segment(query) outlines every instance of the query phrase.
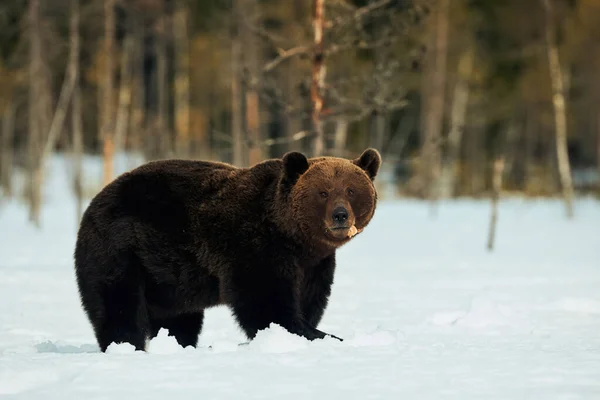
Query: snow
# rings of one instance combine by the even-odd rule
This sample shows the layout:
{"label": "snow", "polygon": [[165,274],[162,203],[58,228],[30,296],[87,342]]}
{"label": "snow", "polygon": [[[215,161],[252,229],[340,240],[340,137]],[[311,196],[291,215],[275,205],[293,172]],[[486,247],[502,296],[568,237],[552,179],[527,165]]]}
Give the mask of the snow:
{"label": "snow", "polygon": [[[106,354],[99,352],[90,326],[81,308],[73,274],[72,256],[76,230],[73,201],[65,177],[69,162],[56,157],[53,161],[43,209],[43,228],[39,231],[25,223],[28,215],[22,205],[10,201],[0,205],[0,399],[122,399],[127,398],[228,399],[301,398],[330,399],[595,399],[600,398],[600,203],[592,199],[577,199],[575,219],[566,220],[562,204],[556,200],[505,199],[500,203],[496,249],[492,254],[485,250],[490,205],[486,201],[464,200],[441,202],[436,218],[429,217],[429,204],[404,200],[382,200],[372,224],[339,252],[337,274],[330,303],[319,329],[345,338],[344,343],[331,338],[310,342],[273,324],[249,344],[225,307],[208,310],[198,348],[182,348],[163,330],[149,343],[147,352],[136,351],[128,344],[111,345]],[[85,167],[91,177],[99,167],[90,160]]]}

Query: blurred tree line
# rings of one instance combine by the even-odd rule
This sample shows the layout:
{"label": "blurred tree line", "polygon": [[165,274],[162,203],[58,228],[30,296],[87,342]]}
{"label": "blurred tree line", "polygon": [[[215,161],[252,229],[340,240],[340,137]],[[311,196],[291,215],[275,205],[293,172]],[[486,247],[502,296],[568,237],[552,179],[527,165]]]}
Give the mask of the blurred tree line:
{"label": "blurred tree line", "polygon": [[[3,197],[21,195],[29,201],[31,222],[39,223],[45,165],[52,154],[59,151],[72,158],[73,191],[79,200],[79,215],[86,188],[82,166],[84,154],[102,156],[104,185],[114,179],[114,157],[122,153],[141,155],[145,160],[176,157],[220,160],[244,166],[297,149],[311,155],[354,156],[367,146],[377,147],[384,156],[384,179],[396,181],[400,194],[431,199],[486,195],[491,190],[494,161],[502,160],[503,189],[534,195],[563,194],[570,215],[573,191],[598,190],[600,162],[600,0],[39,0],[4,0],[0,5],[0,184]],[[24,193],[14,193],[13,171],[26,170],[27,182]]]}

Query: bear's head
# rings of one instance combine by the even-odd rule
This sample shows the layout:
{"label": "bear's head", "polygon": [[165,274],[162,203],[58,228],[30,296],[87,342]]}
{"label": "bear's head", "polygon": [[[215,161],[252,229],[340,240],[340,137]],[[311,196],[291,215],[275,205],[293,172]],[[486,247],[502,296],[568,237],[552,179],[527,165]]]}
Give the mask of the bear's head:
{"label": "bear's head", "polygon": [[297,230],[315,246],[335,249],[348,241],[357,233],[362,231],[374,216],[377,200],[377,193],[373,183],[381,164],[381,155],[374,149],[366,149],[359,158],[353,160],[334,157],[320,157],[308,159],[302,154],[297,152],[286,153],[283,157],[283,169],[280,184],[280,195],[283,196],[287,226]]}

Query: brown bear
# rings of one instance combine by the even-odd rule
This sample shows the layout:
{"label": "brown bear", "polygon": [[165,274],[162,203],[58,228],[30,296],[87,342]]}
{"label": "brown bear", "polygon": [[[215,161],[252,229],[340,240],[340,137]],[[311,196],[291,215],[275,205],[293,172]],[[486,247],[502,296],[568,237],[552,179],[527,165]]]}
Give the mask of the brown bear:
{"label": "brown bear", "polygon": [[267,160],[249,168],[239,168],[223,163],[186,160],[167,160],[150,162],[120,176],[96,195],[82,217],[74,253],[76,277],[83,308],[92,324],[101,352],[112,343],[128,343],[143,351],[147,341],[165,327],[181,346],[196,346],[206,308],[221,305],[229,305],[238,323],[250,340],[261,330],[273,323],[310,340],[329,336],[317,328],[328,302],[334,275],[336,250],[365,228],[375,213],[377,196],[373,181],[379,169],[382,159],[376,150],[368,149],[354,160],[330,157],[307,158],[299,152],[288,152],[280,159]]}

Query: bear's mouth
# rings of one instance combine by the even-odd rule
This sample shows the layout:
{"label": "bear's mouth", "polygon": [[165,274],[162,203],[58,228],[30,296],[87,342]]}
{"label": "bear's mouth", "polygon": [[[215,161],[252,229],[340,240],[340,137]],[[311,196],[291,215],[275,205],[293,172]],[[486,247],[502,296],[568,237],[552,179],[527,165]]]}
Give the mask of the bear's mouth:
{"label": "bear's mouth", "polygon": [[345,230],[349,230],[350,228],[350,226],[338,226],[340,227],[336,227],[328,228],[328,230],[334,231]]}
{"label": "bear's mouth", "polygon": [[327,236],[328,236],[330,240],[339,241],[343,241],[349,239],[349,232],[351,228],[350,226],[335,226],[331,227],[327,227],[326,230]]}

